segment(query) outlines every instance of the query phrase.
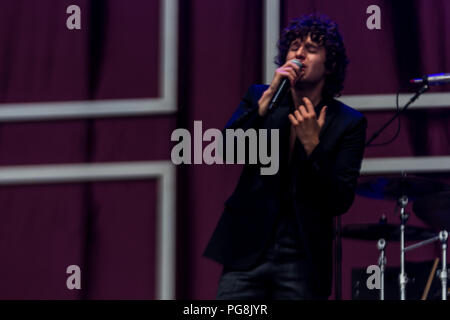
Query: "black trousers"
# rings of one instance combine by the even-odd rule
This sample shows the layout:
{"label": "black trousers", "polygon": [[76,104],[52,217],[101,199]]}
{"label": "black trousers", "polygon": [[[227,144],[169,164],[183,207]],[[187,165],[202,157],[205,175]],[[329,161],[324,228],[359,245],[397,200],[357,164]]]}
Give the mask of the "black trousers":
{"label": "black trousers", "polygon": [[216,299],[225,300],[327,300],[327,297],[314,294],[313,289],[311,273],[311,269],[304,254],[300,253],[295,249],[287,247],[283,247],[276,243],[268,252],[260,263],[250,270],[235,270],[224,267],[219,283]]}

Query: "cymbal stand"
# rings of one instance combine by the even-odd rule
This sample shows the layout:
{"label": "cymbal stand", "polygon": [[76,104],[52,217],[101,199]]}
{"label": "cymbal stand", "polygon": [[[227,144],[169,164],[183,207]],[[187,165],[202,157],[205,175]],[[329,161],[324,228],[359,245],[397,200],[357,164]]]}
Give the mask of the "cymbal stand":
{"label": "cymbal stand", "polygon": [[400,230],[400,241],[401,259],[400,263],[401,271],[399,276],[400,294],[400,300],[406,300],[406,285],[408,281],[407,276],[405,272],[405,230],[406,226],[405,226],[409,216],[405,211],[406,206],[408,203],[408,197],[404,195],[398,199],[398,203],[400,207],[400,217],[401,221]]}
{"label": "cymbal stand", "polygon": [[446,252],[447,246],[448,232],[444,230],[439,233],[439,240],[441,241],[442,247],[442,269],[440,273],[442,292],[442,300],[447,300],[447,271]]}
{"label": "cymbal stand", "polygon": [[442,269],[439,274],[441,280],[442,296],[442,300],[447,300],[447,282],[448,276],[446,256],[447,247],[448,233],[446,230],[442,230],[437,236],[431,238],[409,246],[404,248],[403,253],[423,246],[429,244],[438,240],[441,242],[442,248]]}
{"label": "cymbal stand", "polygon": [[384,277],[386,261],[385,251],[386,243],[385,239],[382,238],[378,240],[377,247],[380,252],[380,255],[378,263],[380,268],[380,300],[384,300]]}

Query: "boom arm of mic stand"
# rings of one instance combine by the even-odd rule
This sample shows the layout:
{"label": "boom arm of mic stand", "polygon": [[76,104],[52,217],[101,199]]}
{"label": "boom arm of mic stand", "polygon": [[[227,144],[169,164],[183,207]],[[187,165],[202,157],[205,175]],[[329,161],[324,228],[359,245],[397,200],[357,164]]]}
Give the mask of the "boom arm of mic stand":
{"label": "boom arm of mic stand", "polygon": [[429,89],[429,86],[426,82],[415,94],[402,109],[397,112],[389,121],[373,134],[371,138],[367,141],[366,146],[369,146],[389,124],[393,121],[403,112],[409,107],[409,105],[413,103],[418,97]]}

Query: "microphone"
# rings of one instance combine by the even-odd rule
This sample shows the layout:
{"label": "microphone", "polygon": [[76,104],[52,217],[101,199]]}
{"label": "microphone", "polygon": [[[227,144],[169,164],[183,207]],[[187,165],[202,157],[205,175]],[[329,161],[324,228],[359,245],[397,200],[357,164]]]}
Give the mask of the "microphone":
{"label": "microphone", "polygon": [[410,83],[420,84],[425,83],[423,84],[434,85],[440,85],[448,83],[450,83],[450,74],[440,73],[441,74],[426,75],[422,78],[410,79]]}
{"label": "microphone", "polygon": [[[277,107],[284,97],[288,90],[290,86],[290,83],[288,78],[284,77],[281,81],[281,82],[270,102],[268,109],[269,111]],[[297,59],[290,60],[301,68],[303,66],[301,62]]]}

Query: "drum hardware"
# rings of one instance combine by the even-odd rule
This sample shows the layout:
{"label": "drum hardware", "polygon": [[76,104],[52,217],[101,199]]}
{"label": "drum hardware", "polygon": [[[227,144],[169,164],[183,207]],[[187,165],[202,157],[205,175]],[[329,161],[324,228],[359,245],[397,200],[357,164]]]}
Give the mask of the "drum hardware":
{"label": "drum hardware", "polygon": [[[342,236],[346,238],[354,239],[358,240],[377,241],[382,238],[386,241],[390,241],[395,242],[400,240],[400,229],[398,225],[392,224],[351,224],[345,225],[342,229]],[[425,240],[438,235],[433,230],[414,226],[409,226],[405,231],[405,237],[406,241],[420,241]]]}
{"label": "drum hardware", "polygon": [[442,247],[442,270],[440,274],[440,276],[442,283],[442,300],[447,300],[447,278],[448,270],[447,272],[446,253],[448,236],[448,232],[444,230],[439,233],[439,240],[441,241]]}
{"label": "drum hardware", "polygon": [[[441,285],[441,300],[447,300],[448,289],[447,285],[448,277],[447,262],[446,258],[447,250],[448,233],[446,230],[450,229],[450,186],[442,182],[411,176],[403,175],[389,178],[363,179],[358,185],[356,193],[362,196],[377,199],[396,200],[400,213],[400,226],[388,225],[385,218],[380,219],[379,224],[354,225],[345,226],[342,233],[343,237],[365,240],[378,240],[377,248],[380,252],[378,263],[380,270],[380,300],[384,300],[385,296],[384,276],[386,265],[386,258],[385,253],[386,241],[400,241],[400,270],[398,280],[401,300],[406,300],[406,286],[408,282],[408,277],[405,270],[405,256],[407,252],[439,240],[441,245],[442,270],[439,274]],[[411,200],[413,204],[413,212],[428,225],[435,229],[440,229],[439,235],[432,230],[416,227],[405,227],[410,214],[406,212],[406,207]],[[426,299],[432,280],[431,274],[421,299]],[[419,240],[419,242],[409,246],[405,246],[405,240]],[[436,261],[432,271],[433,275],[437,267]]]}
{"label": "drum hardware", "polygon": [[385,239],[381,238],[377,243],[377,248],[380,252],[380,255],[378,263],[380,268],[380,300],[384,300],[384,277],[385,267],[387,260],[386,261],[385,251],[386,243]]}
{"label": "drum hardware", "polygon": [[400,205],[400,218],[401,222],[400,227],[400,249],[401,253],[400,262],[400,273],[399,277],[400,293],[400,300],[406,300],[406,284],[408,280],[407,276],[405,272],[405,237],[404,239],[405,233],[405,226],[409,216],[405,211],[406,206],[408,203],[408,197],[404,195],[398,199],[398,205]]}
{"label": "drum hardware", "polygon": [[[448,271],[447,273],[446,252],[448,235],[447,231],[443,230],[436,236],[431,238],[409,246],[403,249],[403,254],[409,251],[437,241],[439,240],[441,242],[442,250],[442,270],[446,270],[444,272],[440,272],[439,277],[441,280],[442,296],[442,300],[446,300],[447,296],[446,291],[447,293],[447,279]],[[405,293],[406,291],[404,287],[401,291],[401,297],[405,297]],[[400,278],[402,275],[400,272]],[[407,282],[407,277],[406,280]],[[406,287],[406,282],[405,285]],[[404,300],[406,299],[401,299]]]}

